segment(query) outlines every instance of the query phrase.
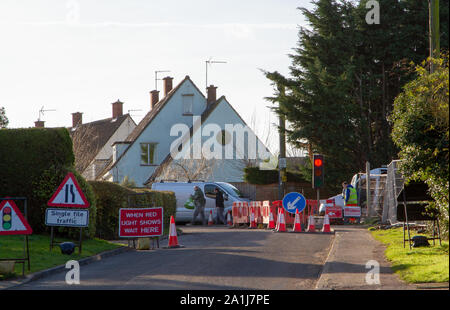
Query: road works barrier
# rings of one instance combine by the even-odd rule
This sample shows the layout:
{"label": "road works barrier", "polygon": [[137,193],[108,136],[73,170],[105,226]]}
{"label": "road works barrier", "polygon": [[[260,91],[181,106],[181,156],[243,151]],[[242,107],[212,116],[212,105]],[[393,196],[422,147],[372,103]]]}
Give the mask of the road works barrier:
{"label": "road works barrier", "polygon": [[248,212],[248,206],[247,202],[233,202],[232,213],[233,221],[233,225],[240,224],[244,224],[249,223]]}
{"label": "road works barrier", "polygon": [[[269,229],[269,223],[271,219],[270,215],[273,214],[273,225],[278,229],[279,213],[283,208],[281,200],[276,200],[274,201],[252,201],[248,203],[246,202],[234,202],[232,208],[233,226],[241,224],[247,224],[253,228],[258,227],[258,224],[266,224]],[[297,216],[301,226],[307,229],[310,223],[310,216],[319,216],[319,207],[316,200],[306,200],[306,208],[300,213]],[[294,226],[296,215],[288,212],[284,212],[284,225],[290,225]],[[253,209],[254,219],[254,224],[250,223],[251,213]]]}

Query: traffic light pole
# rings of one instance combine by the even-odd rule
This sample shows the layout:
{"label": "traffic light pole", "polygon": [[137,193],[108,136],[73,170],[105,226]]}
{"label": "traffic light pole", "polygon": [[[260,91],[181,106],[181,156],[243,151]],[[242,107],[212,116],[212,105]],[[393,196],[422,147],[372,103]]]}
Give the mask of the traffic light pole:
{"label": "traffic light pole", "polygon": [[316,191],[317,193],[317,211],[319,211],[320,203],[320,190],[318,187]]}

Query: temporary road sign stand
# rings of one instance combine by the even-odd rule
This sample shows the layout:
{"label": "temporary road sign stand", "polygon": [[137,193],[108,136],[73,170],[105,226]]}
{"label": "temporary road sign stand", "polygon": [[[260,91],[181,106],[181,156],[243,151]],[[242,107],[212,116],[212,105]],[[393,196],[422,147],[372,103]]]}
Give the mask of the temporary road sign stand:
{"label": "temporary road sign stand", "polygon": [[[22,276],[26,275],[25,274],[25,262],[27,262],[28,267],[28,271],[30,271],[30,262],[29,245],[28,234],[32,234],[31,228],[28,224],[27,219],[27,197],[9,197],[5,198],[0,198],[0,211],[5,203],[2,201],[11,201],[10,203],[13,208],[15,207],[17,208],[14,202],[15,200],[24,201],[24,218],[20,219],[28,226],[28,228],[24,235],[24,258],[0,258],[0,261],[13,261],[22,264]],[[16,211],[18,216],[21,216],[20,212],[18,209],[14,211]],[[0,231],[0,235],[6,235],[6,233],[1,233]],[[13,233],[7,233],[9,235]],[[23,234],[22,232],[18,234]],[[1,246],[0,249],[1,251]]]}
{"label": "temporary road sign stand", "polygon": [[[54,226],[52,226],[51,229],[50,247],[50,250],[51,252],[54,246],[54,245],[58,245],[60,243],[53,240],[55,240],[54,233]],[[76,242],[74,246],[79,248],[79,254],[83,253],[82,252],[82,228],[83,230],[82,226],[80,229],[80,233],[78,245]]]}
{"label": "temporary road sign stand", "polygon": [[[88,208],[90,205],[80,187],[78,183],[74,174],[69,172],[66,176],[53,195],[47,203],[47,205],[53,207],[76,208]],[[50,251],[52,251],[54,244],[58,244],[54,240],[54,228],[52,225],[51,230]],[[83,227],[80,227],[80,232],[79,243],[74,246],[79,247],[79,255],[82,251],[82,231]],[[69,225],[60,225],[63,226],[74,227]]]}
{"label": "temporary road sign stand", "polygon": [[[152,200],[150,204],[146,203],[139,203],[139,197],[145,196],[147,194],[143,193],[136,193],[134,194],[129,194],[128,197],[128,208],[153,208],[156,204],[155,199],[152,195],[151,198]],[[160,240],[161,236],[157,236],[153,237],[147,237],[151,239],[150,249],[153,249],[160,248]],[[138,238],[129,238],[131,237],[127,238],[128,246],[128,247],[132,247],[136,249],[137,245],[137,242]]]}

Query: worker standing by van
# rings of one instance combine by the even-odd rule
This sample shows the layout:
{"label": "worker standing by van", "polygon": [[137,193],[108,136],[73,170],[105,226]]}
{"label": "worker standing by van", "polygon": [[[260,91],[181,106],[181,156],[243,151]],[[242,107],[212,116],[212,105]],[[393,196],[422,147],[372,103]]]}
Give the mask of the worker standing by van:
{"label": "worker standing by van", "polygon": [[346,206],[349,205],[357,205],[358,203],[358,198],[356,189],[345,181],[342,184],[343,188],[342,197],[343,195],[345,207]]}
{"label": "worker standing by van", "polygon": [[214,189],[216,198],[215,197],[216,209],[216,224],[220,224],[220,221],[222,224],[226,224],[226,221],[223,214],[224,212],[224,199],[223,194],[217,187]]}
{"label": "worker standing by van", "polygon": [[192,221],[192,225],[194,225],[197,216],[200,214],[201,220],[203,225],[206,225],[206,220],[204,212],[204,209],[206,201],[202,190],[197,186],[195,186],[194,189],[194,194],[192,195],[191,196],[193,200],[195,207]]}

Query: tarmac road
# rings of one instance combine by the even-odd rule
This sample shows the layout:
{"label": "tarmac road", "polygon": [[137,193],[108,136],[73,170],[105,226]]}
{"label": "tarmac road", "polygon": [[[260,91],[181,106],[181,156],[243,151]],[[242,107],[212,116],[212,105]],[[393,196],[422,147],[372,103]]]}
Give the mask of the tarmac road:
{"label": "tarmac road", "polygon": [[[205,290],[215,289],[226,290],[247,289],[282,290],[314,289],[331,246],[334,236],[329,234],[311,234],[277,233],[266,230],[232,229],[216,226],[178,226],[183,230],[183,234],[178,236],[179,242],[185,248],[126,252],[80,267],[80,285],[69,285],[65,283],[66,272],[61,272],[14,288],[24,290],[92,289],[147,290],[171,289],[184,290]],[[167,240],[161,242],[161,246],[167,246]]]}

